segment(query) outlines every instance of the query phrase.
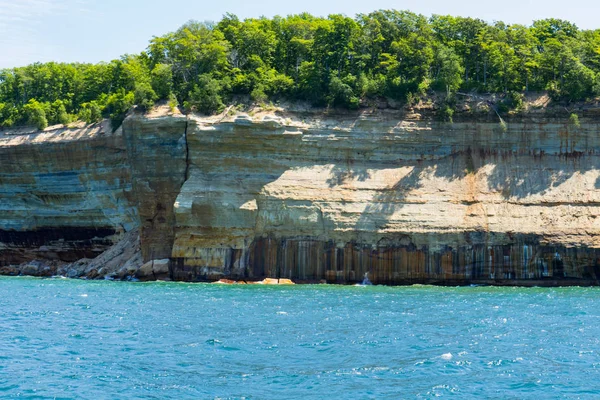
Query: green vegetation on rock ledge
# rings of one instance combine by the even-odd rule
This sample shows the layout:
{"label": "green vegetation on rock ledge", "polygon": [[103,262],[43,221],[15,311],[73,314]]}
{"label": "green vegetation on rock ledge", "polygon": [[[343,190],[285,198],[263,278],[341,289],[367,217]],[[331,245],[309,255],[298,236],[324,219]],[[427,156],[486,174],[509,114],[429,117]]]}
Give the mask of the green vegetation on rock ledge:
{"label": "green vegetation on rock ledge", "polygon": [[548,91],[553,100],[568,102],[588,99],[600,94],[600,30],[580,30],[572,23],[556,19],[537,20],[530,27],[499,22],[489,24],[479,19],[435,15],[429,18],[406,11],[383,10],[350,18],[343,15],[331,15],[325,18],[304,14],[281,17],[240,20],[229,13],[218,23],[188,22],[175,32],[153,38],[145,51],[138,55],[127,55],[108,63],[92,64],[41,63],[0,71],[0,126],[34,125],[41,129],[50,124],[65,123],[78,119],[93,122],[109,116],[117,127],[132,106],[148,109],[158,100],[166,100],[173,109],[179,103],[187,109],[208,114],[218,112],[234,97],[247,98],[259,102],[281,99],[310,101],[313,105],[342,107],[352,109],[383,97],[413,103],[432,91],[444,91],[448,100],[441,108],[441,118],[452,120],[452,95],[458,91],[506,94],[503,107],[517,108],[525,91]]}

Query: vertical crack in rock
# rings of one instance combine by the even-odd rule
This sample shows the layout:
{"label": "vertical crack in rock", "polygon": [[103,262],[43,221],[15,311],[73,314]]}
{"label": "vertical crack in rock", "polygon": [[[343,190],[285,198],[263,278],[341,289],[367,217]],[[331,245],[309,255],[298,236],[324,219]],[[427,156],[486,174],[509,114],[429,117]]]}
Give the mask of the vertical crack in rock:
{"label": "vertical crack in rock", "polygon": [[[175,241],[177,236],[177,228],[178,224],[177,217],[175,210],[178,206],[177,202],[179,197],[183,191],[185,185],[188,181],[190,177],[190,148],[188,138],[188,132],[190,121],[190,116],[186,117],[184,130],[185,158],[185,168],[182,182],[177,195],[174,199],[173,208],[174,212],[173,231],[173,246],[175,245]],[[174,269],[177,262],[173,257],[173,247],[169,258],[168,269],[168,274],[170,279],[174,279]]]}
{"label": "vertical crack in rock", "polygon": [[189,121],[189,117],[187,117],[186,120],[184,132],[185,148],[186,154],[185,163],[186,161],[184,180],[182,184],[182,187],[189,178],[189,173],[190,163],[189,152],[188,133]]}

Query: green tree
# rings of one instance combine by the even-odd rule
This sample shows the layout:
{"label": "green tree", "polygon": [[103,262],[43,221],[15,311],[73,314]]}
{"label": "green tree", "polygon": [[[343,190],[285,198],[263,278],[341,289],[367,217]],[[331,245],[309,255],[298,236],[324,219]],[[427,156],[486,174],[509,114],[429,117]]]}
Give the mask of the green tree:
{"label": "green tree", "polygon": [[78,115],[78,118],[84,121],[89,124],[99,122],[102,118],[102,110],[99,104],[95,101],[91,101],[91,102],[83,104]]}
{"label": "green tree", "polygon": [[452,49],[440,44],[435,53],[433,65],[433,71],[434,87],[439,90],[446,90],[448,93],[457,91],[463,83],[463,79],[464,69],[459,58]]}
{"label": "green tree", "polygon": [[331,77],[329,85],[329,93],[330,91],[329,100],[330,104],[337,106],[341,106],[346,107],[352,109],[358,108],[359,103],[360,99],[356,96],[351,86],[347,83],[348,80],[345,81],[334,75]]}
{"label": "green tree", "polygon": [[114,93],[104,98],[105,105],[103,111],[110,119],[113,130],[116,130],[122,123],[125,118],[127,113],[134,104],[134,93],[126,91],[124,88],[121,88]]}
{"label": "green tree", "polygon": [[210,24],[190,21],[175,32],[151,40],[148,50],[149,61],[153,68],[158,64],[171,65],[174,89],[178,98],[185,99],[194,86],[198,84],[198,77],[204,74],[210,73],[222,74],[229,67],[228,56],[231,45],[225,38],[223,33]]}
{"label": "green tree", "polygon": [[168,99],[173,91],[173,76],[171,68],[169,65],[160,63],[154,66],[153,70],[151,72],[151,84],[152,88],[160,100],[161,99]]}
{"label": "green tree", "polygon": [[141,109],[145,111],[149,110],[153,107],[155,102],[158,98],[150,83],[146,82],[142,82],[135,85],[134,94],[134,103],[141,107]]}
{"label": "green tree", "polygon": [[204,74],[199,77],[198,84],[194,88],[189,95],[189,101],[186,102],[185,107],[189,109],[194,109],[208,115],[222,111],[224,104],[221,95],[221,90],[222,88],[218,80],[213,78],[210,74]]}
{"label": "green tree", "polygon": [[49,111],[47,114],[48,121],[53,124],[68,124],[71,119],[69,115],[66,110],[66,108],[63,101],[57,100],[50,104]]}
{"label": "green tree", "polygon": [[27,104],[23,106],[23,112],[26,119],[27,123],[36,127],[40,130],[44,130],[48,125],[48,121],[46,115],[46,108],[43,103],[41,103],[34,99],[31,99]]}

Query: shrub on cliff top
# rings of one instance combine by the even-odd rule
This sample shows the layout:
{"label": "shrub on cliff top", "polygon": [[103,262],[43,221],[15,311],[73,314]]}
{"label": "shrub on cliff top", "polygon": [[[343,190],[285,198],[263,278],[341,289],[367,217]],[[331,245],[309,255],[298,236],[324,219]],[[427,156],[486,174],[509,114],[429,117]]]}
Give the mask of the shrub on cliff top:
{"label": "shrub on cliff top", "polygon": [[84,121],[89,124],[91,123],[95,123],[100,121],[102,117],[102,113],[100,105],[95,101],[91,101],[91,102],[83,104],[79,113],[78,116],[79,119]]}
{"label": "shrub on cliff top", "polygon": [[50,123],[55,124],[62,124],[67,125],[71,120],[71,118],[67,112],[64,102],[60,100],[57,100],[50,105],[49,112],[47,113],[47,117]]}
{"label": "shrub on cliff top", "polygon": [[38,102],[34,99],[32,99],[23,107],[23,111],[27,121],[31,125],[36,126],[40,130],[44,130],[48,125],[48,121],[46,115],[46,111],[43,104]]}
{"label": "shrub on cliff top", "polygon": [[173,92],[173,76],[171,66],[167,64],[157,64],[154,68],[151,73],[151,84],[152,88],[159,99],[168,99]]}
{"label": "shrub on cliff top", "polygon": [[208,74],[204,74],[199,77],[198,83],[189,94],[189,100],[184,104],[186,108],[196,110],[206,114],[210,114],[219,112],[223,110],[225,106],[221,96],[222,90],[222,86],[219,81]]}
{"label": "shrub on cliff top", "polygon": [[134,97],[134,104],[138,105],[142,110],[147,111],[151,109],[158,98],[150,83],[143,82],[135,84]]}
{"label": "shrub on cliff top", "polygon": [[126,92],[123,88],[102,100],[105,100],[104,112],[110,119],[113,130],[116,130],[122,123],[127,113],[134,104],[134,92]]}

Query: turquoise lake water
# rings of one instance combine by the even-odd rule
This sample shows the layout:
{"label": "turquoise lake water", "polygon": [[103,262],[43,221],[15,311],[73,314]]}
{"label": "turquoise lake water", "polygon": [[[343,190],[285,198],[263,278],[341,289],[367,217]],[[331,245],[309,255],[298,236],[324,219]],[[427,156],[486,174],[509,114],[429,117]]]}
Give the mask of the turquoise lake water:
{"label": "turquoise lake water", "polygon": [[472,287],[454,288],[428,287],[268,286],[233,286],[200,284],[99,282],[56,279],[0,278],[0,398],[147,399],[238,399],[386,399],[446,396],[461,398],[591,398],[600,397],[600,289],[587,288],[504,288]]}

